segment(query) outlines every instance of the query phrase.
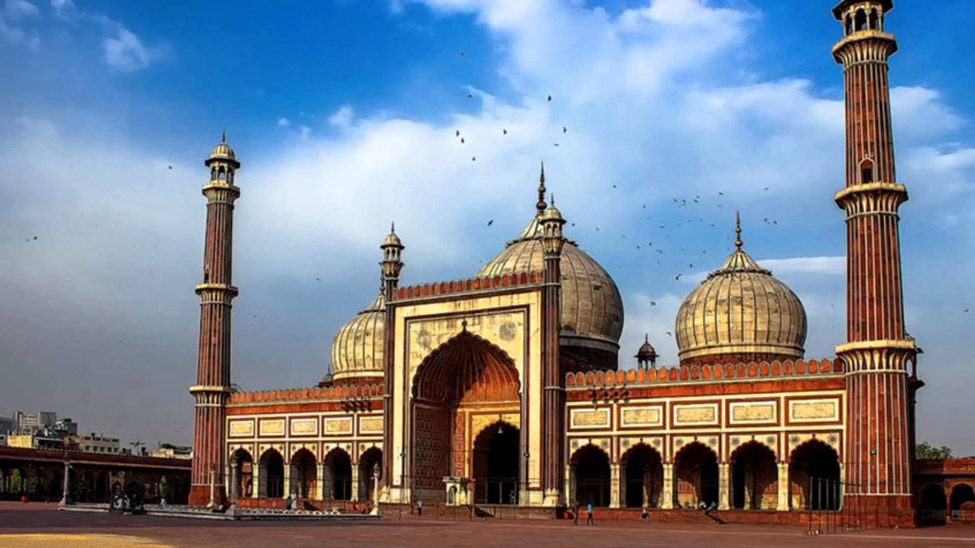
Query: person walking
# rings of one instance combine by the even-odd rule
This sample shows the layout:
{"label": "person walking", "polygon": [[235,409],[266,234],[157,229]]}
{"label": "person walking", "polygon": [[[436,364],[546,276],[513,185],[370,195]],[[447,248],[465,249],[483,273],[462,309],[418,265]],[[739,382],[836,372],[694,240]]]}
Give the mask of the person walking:
{"label": "person walking", "polygon": [[423,502],[422,500],[418,500],[417,506],[418,516],[422,517],[423,513]]}
{"label": "person walking", "polygon": [[594,525],[594,518],[593,505],[590,500],[587,504],[587,515],[586,526]]}
{"label": "person walking", "polygon": [[574,501],[573,504],[573,511],[574,525],[578,526],[579,520],[580,506],[578,502],[579,501]]}
{"label": "person walking", "polygon": [[648,523],[649,521],[649,514],[648,509],[646,505],[643,505],[641,512],[641,519],[644,523]]}

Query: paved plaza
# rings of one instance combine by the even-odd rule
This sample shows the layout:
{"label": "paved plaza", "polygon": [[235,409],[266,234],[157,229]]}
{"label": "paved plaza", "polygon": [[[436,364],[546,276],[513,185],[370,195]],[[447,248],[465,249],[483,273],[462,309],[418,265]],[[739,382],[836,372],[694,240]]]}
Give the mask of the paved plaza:
{"label": "paved plaza", "polygon": [[227,522],[159,517],[57,512],[54,504],[0,503],[0,547],[96,546],[100,548],[174,546],[322,546],[326,545],[467,547],[472,546],[593,547],[686,545],[735,547],[804,546],[946,547],[975,546],[975,527],[963,526],[905,530],[882,530],[814,537],[806,536],[805,529],[792,526],[646,524],[630,522],[602,522],[593,527],[575,526],[567,521],[467,521],[387,520],[369,523],[333,522]]}

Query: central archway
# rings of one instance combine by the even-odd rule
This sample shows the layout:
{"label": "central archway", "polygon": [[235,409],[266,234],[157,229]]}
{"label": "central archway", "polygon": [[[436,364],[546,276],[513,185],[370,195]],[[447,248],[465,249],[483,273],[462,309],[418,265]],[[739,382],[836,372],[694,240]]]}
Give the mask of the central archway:
{"label": "central archway", "polygon": [[611,477],[609,457],[605,451],[593,445],[586,445],[578,450],[571,459],[570,464],[575,472],[576,492],[576,502],[582,505],[590,504],[601,507],[608,506],[610,501]]}
{"label": "central archway", "polygon": [[[484,499],[506,504],[517,503],[519,486],[525,484],[524,471],[518,467],[520,449],[523,445],[520,427],[520,386],[519,375],[512,359],[497,346],[464,329],[426,357],[418,367],[412,386],[412,493],[415,500],[447,502],[444,477],[493,478],[490,486],[485,482],[483,490],[475,479],[475,495],[483,493]],[[484,451],[501,459],[498,463],[476,456]],[[499,427],[496,421],[503,421],[500,437],[495,440]],[[485,419],[496,424],[492,427],[484,427]],[[509,477],[514,477],[513,487]]]}
{"label": "central archway", "polygon": [[495,504],[516,504],[518,500],[520,434],[519,429],[509,424],[499,421],[483,429],[475,440],[473,450],[473,478],[475,482],[475,501],[480,503]]}
{"label": "central archway", "polygon": [[260,492],[261,496],[271,498],[282,498],[284,495],[284,463],[283,458],[277,450],[273,449],[269,449],[261,456],[260,463]]}

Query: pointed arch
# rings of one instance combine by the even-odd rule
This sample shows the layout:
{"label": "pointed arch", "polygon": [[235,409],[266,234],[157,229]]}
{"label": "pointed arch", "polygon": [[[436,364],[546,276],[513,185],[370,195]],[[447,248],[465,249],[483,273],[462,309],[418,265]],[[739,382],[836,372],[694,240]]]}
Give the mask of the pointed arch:
{"label": "pointed arch", "polygon": [[349,453],[341,447],[335,447],[328,452],[323,460],[323,473],[325,477],[323,499],[328,500],[352,500],[352,462]]}
{"label": "pointed arch", "polygon": [[595,506],[608,506],[610,501],[611,480],[610,465],[610,456],[603,448],[591,443],[587,443],[576,450],[570,458],[570,465],[574,471],[575,489],[574,489],[576,501],[583,505],[591,503]]}
{"label": "pointed arch", "polygon": [[677,488],[674,493],[676,507],[688,506],[696,507],[702,502],[709,505],[718,502],[719,491],[718,474],[718,465],[719,459],[717,453],[711,448],[699,441],[693,441],[684,445],[675,455],[675,474],[677,482]]}
{"label": "pointed arch", "polygon": [[795,447],[790,454],[789,477],[792,503],[792,507],[816,510],[826,509],[835,510],[841,506],[839,482],[840,478],[840,459],[836,449],[819,439],[812,438]]}
{"label": "pointed arch", "polygon": [[778,469],[775,451],[767,445],[757,440],[750,440],[738,446],[731,454],[730,460],[731,502],[732,507],[746,510],[773,509],[777,508],[778,482]]}
{"label": "pointed arch", "polygon": [[645,506],[649,508],[659,508],[662,502],[663,478],[662,456],[659,451],[644,442],[640,442],[630,446],[620,457],[621,473],[621,490],[624,506],[639,508]]}
{"label": "pointed arch", "polygon": [[265,450],[262,454],[259,461],[260,471],[260,478],[259,493],[261,497],[276,498],[281,498],[285,496],[284,489],[284,475],[285,465],[284,460],[280,452],[276,449],[272,447]]}

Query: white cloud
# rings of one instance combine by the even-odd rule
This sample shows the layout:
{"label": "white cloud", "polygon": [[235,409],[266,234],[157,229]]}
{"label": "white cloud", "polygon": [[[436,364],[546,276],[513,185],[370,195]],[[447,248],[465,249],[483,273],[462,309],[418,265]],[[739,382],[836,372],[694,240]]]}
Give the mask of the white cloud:
{"label": "white cloud", "polygon": [[39,16],[40,12],[35,5],[25,0],[6,0],[4,8],[4,17],[10,21],[15,21]]}
{"label": "white cloud", "polygon": [[121,72],[132,72],[147,67],[150,62],[149,52],[136,35],[124,28],[119,27],[116,37],[105,37],[102,43],[105,62],[115,69]]}
{"label": "white cloud", "polygon": [[772,271],[774,275],[783,274],[820,274],[831,275],[844,274],[846,270],[846,256],[826,256],[824,257],[796,257],[780,259],[766,259],[758,261],[761,266]]}
{"label": "white cloud", "polygon": [[74,12],[75,6],[72,0],[51,0],[50,4],[55,13],[58,17],[65,18]]}
{"label": "white cloud", "polygon": [[346,104],[341,107],[329,117],[329,124],[334,127],[346,128],[353,122],[355,114],[353,109],[350,105]]}
{"label": "white cloud", "polygon": [[277,126],[280,127],[286,127],[290,126],[291,123],[289,119],[282,117],[277,120]]}
{"label": "white cloud", "polygon": [[310,136],[312,132],[311,128],[306,125],[301,125],[299,128],[300,135],[302,139],[308,139]]}
{"label": "white cloud", "polygon": [[10,44],[23,46],[35,51],[39,49],[41,41],[39,33],[36,29],[23,27],[28,20],[39,16],[39,11],[36,6],[25,0],[6,0],[2,10],[0,10],[0,39]]}

